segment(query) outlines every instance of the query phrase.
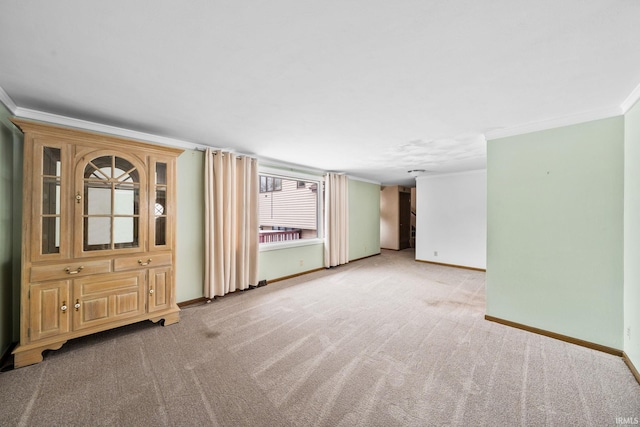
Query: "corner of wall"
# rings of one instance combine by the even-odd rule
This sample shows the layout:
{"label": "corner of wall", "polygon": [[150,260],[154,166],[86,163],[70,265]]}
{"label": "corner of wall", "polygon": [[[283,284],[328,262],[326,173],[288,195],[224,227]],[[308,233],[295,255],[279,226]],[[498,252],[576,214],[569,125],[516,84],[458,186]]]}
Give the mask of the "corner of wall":
{"label": "corner of wall", "polygon": [[0,233],[3,237],[0,242],[0,306],[0,356],[14,342],[19,340],[20,275],[22,190],[22,135],[9,119],[12,114],[2,102],[0,106]]}
{"label": "corner of wall", "polygon": [[[640,256],[640,103],[636,100],[629,107],[625,114],[624,133],[624,148],[625,152],[624,175],[624,276],[623,303],[623,336],[625,357],[635,366],[636,370],[640,368],[640,312],[636,304],[640,299],[640,266],[637,261]],[[636,89],[640,98],[640,85]]]}

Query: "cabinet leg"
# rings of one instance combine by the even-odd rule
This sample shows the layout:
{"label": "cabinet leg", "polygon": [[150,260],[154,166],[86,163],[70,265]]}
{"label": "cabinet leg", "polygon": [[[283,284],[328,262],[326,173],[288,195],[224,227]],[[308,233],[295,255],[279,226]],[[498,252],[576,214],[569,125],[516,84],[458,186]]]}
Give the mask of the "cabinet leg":
{"label": "cabinet leg", "polygon": [[179,312],[176,312],[167,314],[154,318],[152,318],[148,319],[155,323],[159,322],[159,321],[163,320],[163,326],[167,326],[179,322]]}
{"label": "cabinet leg", "polygon": [[64,341],[41,347],[38,347],[26,350],[21,350],[19,346],[14,352],[14,368],[18,368],[30,365],[39,363],[43,361],[43,357],[42,352],[46,350],[57,350],[61,348],[67,341]]}
{"label": "cabinet leg", "polygon": [[163,326],[167,326],[176,323],[178,323],[180,319],[179,318],[179,314],[180,313],[176,312],[169,315],[165,316],[163,324]]}

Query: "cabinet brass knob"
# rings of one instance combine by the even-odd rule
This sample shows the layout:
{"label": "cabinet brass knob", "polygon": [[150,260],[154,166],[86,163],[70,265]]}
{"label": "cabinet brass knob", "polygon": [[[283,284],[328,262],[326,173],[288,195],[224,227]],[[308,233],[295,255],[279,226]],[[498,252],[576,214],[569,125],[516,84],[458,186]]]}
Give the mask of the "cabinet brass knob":
{"label": "cabinet brass knob", "polygon": [[68,308],[66,304],[66,301],[63,301],[62,306],[60,308],[62,312],[66,312]]}
{"label": "cabinet brass knob", "polygon": [[84,266],[80,266],[75,270],[71,270],[70,267],[65,268],[65,270],[67,273],[68,274],[77,274],[83,270],[84,268]]}
{"label": "cabinet brass knob", "polygon": [[75,310],[75,311],[79,311],[79,309],[81,305],[79,302],[79,301],[77,298],[75,305],[74,304]]}
{"label": "cabinet brass knob", "polygon": [[154,292],[153,288],[152,287],[149,291],[149,295],[150,293],[152,295]]}
{"label": "cabinet brass knob", "polygon": [[138,264],[142,266],[144,266],[149,265],[152,261],[152,259],[150,258],[145,262],[144,262],[140,259],[138,260]]}
{"label": "cabinet brass knob", "polygon": [[79,204],[81,202],[82,196],[80,192],[77,192],[76,196],[75,197],[77,203]]}

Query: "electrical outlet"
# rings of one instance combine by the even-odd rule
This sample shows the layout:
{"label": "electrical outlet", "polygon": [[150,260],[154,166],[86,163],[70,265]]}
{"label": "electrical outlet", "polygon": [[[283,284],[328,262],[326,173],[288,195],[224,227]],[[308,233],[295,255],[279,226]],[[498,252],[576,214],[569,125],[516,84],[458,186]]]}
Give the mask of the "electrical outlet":
{"label": "electrical outlet", "polygon": [[434,251],[434,256],[438,257],[436,256],[438,256],[438,251]]}
{"label": "electrical outlet", "polygon": [[300,266],[303,266],[304,264],[304,260],[300,260],[299,263]]}
{"label": "electrical outlet", "polygon": [[631,338],[631,328],[629,327],[627,327],[627,336],[630,341]]}

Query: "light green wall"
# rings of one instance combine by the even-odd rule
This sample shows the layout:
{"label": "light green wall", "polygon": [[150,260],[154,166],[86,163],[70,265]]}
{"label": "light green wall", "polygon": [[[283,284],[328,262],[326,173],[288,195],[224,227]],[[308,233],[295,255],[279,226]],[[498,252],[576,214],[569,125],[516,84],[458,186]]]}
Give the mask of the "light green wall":
{"label": "light green wall", "polygon": [[624,249],[625,254],[624,263],[624,326],[623,330],[624,342],[624,350],[636,368],[640,368],[640,227],[640,101],[625,115],[625,221],[624,225],[625,235]]}
{"label": "light green wall", "polygon": [[[316,244],[309,244],[301,246],[277,249],[264,250],[259,252],[258,271],[258,279],[268,281],[298,274],[318,269],[324,267],[324,247],[322,243]],[[283,167],[276,165],[270,165],[266,164],[262,165],[270,170],[280,170],[282,174],[299,174],[311,176],[318,180],[322,179],[322,175],[316,172],[312,172],[299,168]]]}
{"label": "light green wall", "polygon": [[353,179],[349,179],[349,237],[349,259],[353,260],[381,253],[380,252],[380,194],[381,188],[379,184],[375,184]]}
{"label": "light green wall", "polygon": [[[203,195],[204,153],[187,149],[178,159],[178,202],[176,291],[178,303],[202,297],[204,293],[203,288],[204,264],[204,214]],[[351,260],[380,253],[379,221],[380,185],[349,179],[350,228],[350,247],[349,256]],[[324,267],[324,244],[315,244],[291,248],[263,251],[259,253],[259,278],[267,281],[302,273]]]}
{"label": "light green wall", "polygon": [[488,202],[487,283],[486,287],[488,315],[618,349],[623,347],[623,193],[624,121],[621,116],[576,125],[488,141]]}
{"label": "light green wall", "polygon": [[204,206],[203,202],[204,192],[204,152],[193,150],[187,150],[179,156],[177,164],[177,199],[178,205],[177,210],[176,287],[177,301],[182,302],[200,298],[204,293]]}
{"label": "light green wall", "polygon": [[259,279],[268,281],[314,270],[324,267],[324,244],[310,245],[266,251],[261,251],[259,255]]}
{"label": "light green wall", "polygon": [[[349,179],[349,259],[353,260],[380,253],[380,225],[380,185]],[[268,281],[297,274],[324,267],[324,244],[318,244],[292,248],[264,251],[260,252],[259,267],[259,277]]]}
{"label": "light green wall", "polygon": [[22,168],[22,135],[9,120],[11,113],[0,102],[0,355],[4,354],[10,344],[19,340],[19,309],[20,267],[21,212],[22,182],[21,178]]}

